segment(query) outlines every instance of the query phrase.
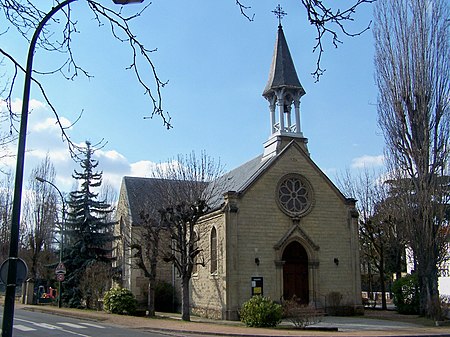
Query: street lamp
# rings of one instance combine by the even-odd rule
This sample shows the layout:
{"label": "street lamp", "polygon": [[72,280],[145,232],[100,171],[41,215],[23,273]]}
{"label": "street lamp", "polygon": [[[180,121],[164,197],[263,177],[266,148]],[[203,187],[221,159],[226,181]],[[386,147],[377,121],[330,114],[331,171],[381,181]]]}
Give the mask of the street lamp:
{"label": "street lamp", "polygon": [[[56,189],[59,194],[61,198],[62,206],[61,232],[60,243],[59,264],[61,267],[62,263],[64,244],[64,238],[65,220],[66,216],[65,201],[64,197],[62,193],[57,186],[53,183],[40,177],[36,176],[35,179],[40,182],[43,183],[47,183]],[[59,279],[58,282],[58,287],[59,285],[58,294],[58,307],[61,308],[62,306],[62,283]]]}
{"label": "street lamp", "polygon": [[[29,106],[33,62],[33,58],[37,41],[40,33],[52,16],[64,7],[77,0],[65,0],[52,8],[43,18],[37,26],[30,41],[27,58],[21,114],[21,119],[19,133],[15,177],[10,236],[9,261],[7,280],[4,304],[2,328],[2,337],[12,337],[16,285],[17,267],[21,205],[23,181],[24,169],[24,162]],[[143,0],[113,0],[114,3],[123,5],[131,3],[137,3],[145,1]]]}

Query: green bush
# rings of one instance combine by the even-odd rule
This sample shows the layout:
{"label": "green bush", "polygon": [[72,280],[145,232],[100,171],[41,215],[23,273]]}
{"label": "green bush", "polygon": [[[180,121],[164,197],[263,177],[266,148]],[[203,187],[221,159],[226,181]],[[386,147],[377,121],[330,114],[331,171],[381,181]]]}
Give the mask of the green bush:
{"label": "green bush", "polygon": [[126,314],[131,315],[135,313],[137,306],[137,302],[134,296],[130,290],[123,288],[113,288],[106,292],[103,299],[104,309],[105,311],[116,314]]}
{"label": "green bush", "polygon": [[392,286],[392,290],[394,297],[394,304],[396,305],[398,313],[407,314],[419,314],[419,303],[418,282],[417,275],[407,275],[399,279],[394,282]]}
{"label": "green bush", "polygon": [[243,306],[240,312],[240,320],[250,327],[273,327],[277,325],[281,322],[283,310],[281,305],[274,302],[268,298],[259,295],[253,297],[243,304]]}
{"label": "green bush", "polygon": [[178,299],[174,287],[170,284],[166,282],[157,282],[155,289],[155,310],[162,312],[176,312],[178,305]]}

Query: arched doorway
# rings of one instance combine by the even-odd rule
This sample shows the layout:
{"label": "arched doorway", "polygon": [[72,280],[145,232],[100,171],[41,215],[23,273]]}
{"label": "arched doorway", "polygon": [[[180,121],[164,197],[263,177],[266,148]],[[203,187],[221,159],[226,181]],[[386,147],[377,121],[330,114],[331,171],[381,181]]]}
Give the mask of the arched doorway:
{"label": "arched doorway", "polygon": [[283,295],[284,299],[291,299],[294,295],[301,304],[309,304],[309,293],[308,270],[308,256],[304,247],[299,242],[295,241],[287,245],[283,252],[282,259],[284,261],[283,270]]}

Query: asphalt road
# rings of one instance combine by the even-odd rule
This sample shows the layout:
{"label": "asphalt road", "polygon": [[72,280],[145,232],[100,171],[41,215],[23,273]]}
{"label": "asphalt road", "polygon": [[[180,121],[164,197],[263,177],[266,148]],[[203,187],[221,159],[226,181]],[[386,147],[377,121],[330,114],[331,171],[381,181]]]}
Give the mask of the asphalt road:
{"label": "asphalt road", "polygon": [[[125,336],[130,337],[167,337],[167,334],[162,334],[140,331],[137,329],[129,329],[94,321],[79,319],[48,314],[40,312],[36,312],[16,309],[13,328],[13,337],[51,337],[55,336],[82,337],[121,337]],[[2,320],[2,312],[0,312],[0,323]]]}

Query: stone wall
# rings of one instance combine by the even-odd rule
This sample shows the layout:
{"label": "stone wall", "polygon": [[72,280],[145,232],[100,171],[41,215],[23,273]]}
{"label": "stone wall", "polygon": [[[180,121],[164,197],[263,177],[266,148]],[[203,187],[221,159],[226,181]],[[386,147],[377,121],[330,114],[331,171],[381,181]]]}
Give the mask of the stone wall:
{"label": "stone wall", "polygon": [[[226,306],[226,266],[224,224],[224,218],[222,212],[218,212],[202,220],[197,226],[198,234],[200,238],[199,245],[203,250],[199,258],[204,260],[206,266],[197,266],[197,272],[192,276],[191,283],[191,304],[193,313],[206,317],[218,319],[224,319],[223,312]],[[217,270],[211,274],[210,243],[210,234],[213,227],[217,230]]]}
{"label": "stone wall", "polygon": [[[235,199],[238,210],[233,214],[225,210],[222,215],[204,221],[202,225],[204,252],[208,251],[208,234],[212,226],[216,226],[220,239],[219,269],[216,275],[210,275],[208,267],[208,259],[206,268],[200,268],[192,280],[192,301],[193,311],[206,316],[218,316],[221,311],[221,318],[237,318],[237,312],[242,304],[251,297],[251,277],[264,277],[263,289],[264,295],[281,302],[283,294],[283,269],[282,254],[285,247],[292,241],[299,241],[307,250],[309,261],[309,275],[310,301],[321,307],[326,307],[328,295],[333,291],[342,294],[342,304],[357,306],[361,303],[360,289],[357,226],[355,221],[351,216],[352,204],[347,201],[304,152],[293,145],[240,196]],[[295,221],[280,210],[275,198],[277,185],[280,179],[288,173],[298,173],[308,180],[312,186],[314,193],[313,207],[309,214]],[[257,257],[259,264],[254,262]]]}

